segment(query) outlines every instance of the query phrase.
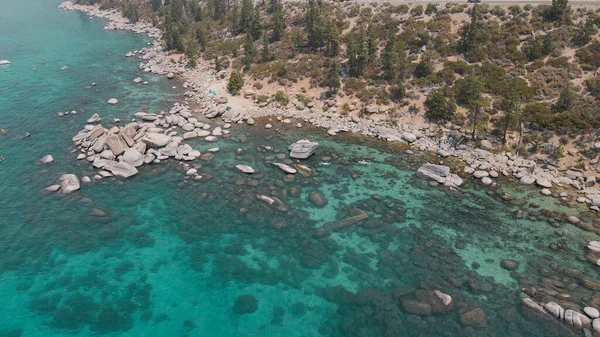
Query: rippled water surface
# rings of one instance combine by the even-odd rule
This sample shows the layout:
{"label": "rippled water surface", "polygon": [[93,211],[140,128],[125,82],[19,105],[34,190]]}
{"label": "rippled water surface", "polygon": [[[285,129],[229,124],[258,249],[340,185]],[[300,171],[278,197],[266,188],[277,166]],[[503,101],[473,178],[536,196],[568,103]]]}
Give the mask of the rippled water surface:
{"label": "rippled water surface", "polygon": [[[554,300],[566,306],[596,303],[595,291],[582,280],[597,281],[597,270],[583,258],[585,242],[595,238],[592,219],[584,218],[591,232],[567,224],[562,215],[548,210],[578,214],[577,210],[550,199],[542,199],[535,190],[503,181],[499,190],[489,190],[469,180],[462,195],[449,194],[416,177],[414,172],[421,163],[437,159],[420,154],[406,155],[402,146],[345,135],[330,139],[320,130],[280,126],[265,131],[263,119],[253,127],[233,126],[231,138],[208,144],[201,140],[190,143],[198,150],[221,147],[214,157],[192,163],[205,178],[198,182],[185,178],[185,170],[174,161],[148,166],[128,181],[108,179],[82,186],[82,191],[69,195],[46,194],[42,189],[56,183],[61,174],[94,175],[88,162],[75,160],[71,139],[94,111],[100,114],[106,127],[114,116],[128,121],[142,107],[154,113],[170,107],[180,92],[177,83],[143,74],[148,86],[133,85],[139,60],[124,58],[126,51],[142,48],[148,41],[145,37],[124,32],[105,32],[101,20],[57,9],[58,1],[10,0],[0,2],[0,59],[11,59],[12,65],[0,66],[0,126],[9,132],[0,138],[0,154],[7,159],[0,164],[0,295],[0,336],[292,336],[559,336],[578,335],[554,320],[525,311],[519,305],[520,288],[536,287],[538,301]],[[322,143],[316,154],[303,163],[313,169],[312,175],[286,175],[270,162],[292,162],[286,157],[288,144],[307,137]],[[413,300],[428,302],[435,288],[454,297],[451,308],[433,306],[433,313],[426,315],[409,314],[403,303]],[[480,306],[488,317],[483,328],[461,323],[460,312]],[[251,165],[259,172],[247,176],[232,168],[237,164]],[[521,262],[513,273],[500,266],[502,258]],[[49,153],[56,159],[52,165],[37,165],[36,160]],[[277,198],[271,207],[256,198],[259,194]],[[366,212],[370,216],[356,223],[341,221]],[[77,114],[57,118],[56,112],[76,110]],[[517,198],[508,202],[499,197],[506,191]],[[120,99],[115,107],[105,103],[111,96]],[[357,164],[364,157],[371,165]],[[324,202],[315,204],[315,194]]]}

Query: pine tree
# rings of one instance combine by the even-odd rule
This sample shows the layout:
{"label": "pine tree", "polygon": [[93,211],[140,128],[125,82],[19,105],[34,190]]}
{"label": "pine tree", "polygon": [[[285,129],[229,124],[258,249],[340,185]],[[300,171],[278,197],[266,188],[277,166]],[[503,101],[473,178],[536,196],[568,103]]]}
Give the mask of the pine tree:
{"label": "pine tree", "polygon": [[572,89],[571,85],[567,84],[563,89],[556,103],[553,105],[552,110],[557,113],[572,110],[574,106],[575,100],[575,95]]}
{"label": "pine tree", "polygon": [[242,31],[247,32],[250,28],[252,22],[254,11],[252,0],[242,0],[242,4],[240,16],[240,27]]}
{"label": "pine tree", "polygon": [[514,118],[520,111],[521,96],[518,89],[519,87],[516,81],[516,77],[511,82],[507,83],[507,88],[504,93],[502,102],[501,103],[501,108],[504,113],[504,121],[503,140],[503,144],[506,145],[506,138],[507,132],[511,122]]}
{"label": "pine tree", "polygon": [[269,4],[268,11],[270,13],[274,13],[282,9],[282,6],[280,0],[269,0]]}
{"label": "pine tree", "polygon": [[260,11],[257,7],[254,11],[248,32],[249,32],[252,37],[255,41],[259,39],[262,34],[262,27],[260,15]]}
{"label": "pine tree", "polygon": [[162,5],[161,0],[151,0],[151,10],[152,12],[156,12],[160,9],[161,5]]}
{"label": "pine tree", "polygon": [[195,41],[191,40],[187,45],[185,54],[188,61],[187,66],[191,68],[195,68],[197,64],[197,45]]}
{"label": "pine tree", "polygon": [[235,35],[239,34],[243,32],[243,28],[240,21],[240,9],[236,2],[233,7],[231,11],[231,30],[233,35]]}
{"label": "pine tree", "polygon": [[434,121],[443,120],[448,120],[449,118],[446,114],[447,102],[446,98],[442,89],[439,89],[434,92],[434,94],[428,98],[425,102],[427,109],[425,113],[425,117],[430,120]]}
{"label": "pine tree", "polygon": [[478,13],[479,7],[476,3],[471,10],[470,16],[471,20],[469,24],[462,37],[462,39],[459,45],[460,50],[465,54],[477,48],[476,41],[479,34],[479,28]]}
{"label": "pine tree", "polygon": [[366,47],[367,51],[366,55],[367,63],[371,64],[376,58],[377,56],[377,49],[378,49],[375,38],[372,25],[374,24],[370,23],[367,27],[366,36]]}
{"label": "pine tree", "polygon": [[213,0],[213,19],[217,20],[221,20],[224,17],[227,10],[227,0]]}
{"label": "pine tree", "polygon": [[328,20],[324,28],[324,35],[326,51],[326,56],[333,57],[337,56],[339,52],[340,40],[339,32],[334,21]]}
{"label": "pine tree", "polygon": [[205,29],[201,27],[198,27],[196,30],[196,39],[202,51],[204,51],[206,46],[207,40],[207,35]]}
{"label": "pine tree", "polygon": [[324,81],[323,80],[322,86],[328,87],[330,91],[335,92],[340,88],[339,67],[336,62],[333,62],[330,67]]}
{"label": "pine tree", "polygon": [[354,38],[351,37],[347,45],[348,70],[351,77],[358,77],[362,75],[366,64],[365,52],[364,43],[364,36],[362,32],[361,32]]}
{"label": "pine tree", "polygon": [[233,70],[230,76],[230,78],[228,82],[228,89],[232,94],[233,95],[237,95],[244,85],[244,81],[243,77],[237,70]]}
{"label": "pine tree", "polygon": [[398,56],[396,52],[396,40],[394,34],[390,34],[390,36],[385,46],[381,61],[382,63],[382,68],[384,77],[388,80],[393,80],[397,76],[397,72]]}
{"label": "pine tree", "polygon": [[255,47],[253,38],[249,35],[251,34],[246,34],[244,40],[243,49],[244,47],[244,55],[243,60],[245,68],[245,70],[249,70],[251,64],[255,60],[257,52]]}
{"label": "pine tree", "polygon": [[285,21],[283,11],[282,9],[279,9],[273,13],[273,27],[271,37],[271,41],[275,42],[281,40],[283,33],[285,29]]}
{"label": "pine tree", "polygon": [[309,0],[307,12],[305,18],[305,22],[309,45],[314,49],[320,49],[323,45],[323,21],[320,13],[320,9],[317,3],[313,0]]}
{"label": "pine tree", "polygon": [[264,35],[263,38],[262,43],[261,58],[261,62],[266,63],[264,62],[269,62],[271,57],[269,49],[269,42],[266,35]]}

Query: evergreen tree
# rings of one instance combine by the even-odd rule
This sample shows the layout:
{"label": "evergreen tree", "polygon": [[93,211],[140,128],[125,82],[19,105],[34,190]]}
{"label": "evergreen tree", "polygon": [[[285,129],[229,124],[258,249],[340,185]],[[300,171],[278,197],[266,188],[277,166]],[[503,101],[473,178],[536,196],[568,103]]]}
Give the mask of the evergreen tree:
{"label": "evergreen tree", "polygon": [[282,10],[282,5],[280,1],[281,0],[269,0],[269,4],[268,11],[270,13],[274,13],[278,11]]}
{"label": "evergreen tree", "polygon": [[175,23],[167,23],[165,26],[166,31],[165,34],[165,41],[167,50],[176,50],[180,52],[184,52],[185,48],[184,47],[184,42],[178,27]]}
{"label": "evergreen tree", "polygon": [[575,102],[575,95],[570,84],[567,84],[563,89],[556,103],[553,105],[552,110],[557,113],[572,110],[574,106]]}
{"label": "evergreen tree", "polygon": [[449,120],[451,116],[447,116],[447,100],[444,94],[443,89],[440,88],[435,91],[425,102],[427,109],[425,113],[425,117],[430,120],[434,121],[443,120]]}
{"label": "evergreen tree", "polygon": [[471,112],[473,129],[471,138],[474,140],[476,136],[476,130],[481,104],[481,94],[484,88],[484,84],[481,78],[477,76],[473,75],[469,75],[463,79],[458,87],[458,96],[460,100]]}
{"label": "evergreen tree", "polygon": [[197,41],[199,45],[201,50],[204,51],[206,46],[207,40],[207,35],[205,29],[202,27],[198,27],[196,30],[196,41]]}
{"label": "evergreen tree", "polygon": [[233,95],[237,95],[244,85],[244,81],[243,77],[237,70],[233,70],[230,76],[230,78],[228,82],[228,89],[232,94]]}
{"label": "evergreen tree", "polygon": [[255,41],[259,39],[262,34],[262,27],[260,15],[260,11],[257,7],[254,11],[250,25],[247,32],[249,32],[252,37]]}
{"label": "evergreen tree", "polygon": [[456,113],[457,107],[456,101],[454,95],[450,92],[447,102],[445,111],[445,115],[448,119],[452,119],[453,118],[455,113]]}
{"label": "evergreen tree", "polygon": [[242,4],[240,16],[240,27],[242,31],[247,32],[250,28],[253,20],[254,10],[253,4],[252,0],[242,0]]}
{"label": "evergreen tree", "polygon": [[433,67],[430,61],[422,59],[416,66],[414,72],[414,76],[417,78],[423,78],[429,76],[433,71]]}
{"label": "evergreen tree", "polygon": [[519,86],[516,82],[516,78],[507,83],[507,88],[503,95],[503,99],[501,103],[501,108],[504,113],[504,121],[503,140],[503,144],[506,145],[506,138],[507,132],[511,122],[518,113],[520,112],[521,96],[519,92]]}
{"label": "evergreen tree", "polygon": [[162,5],[161,0],[151,0],[151,11],[153,12],[158,12],[161,6]]}
{"label": "evergreen tree", "polygon": [[570,21],[570,11],[568,5],[568,0],[552,0],[552,5],[544,14],[545,18],[550,21]]}
{"label": "evergreen tree", "polygon": [[283,11],[282,9],[279,9],[273,13],[273,27],[271,37],[271,41],[275,42],[281,40],[283,33],[285,29],[285,21]]}
{"label": "evergreen tree", "polygon": [[191,40],[187,45],[185,54],[188,61],[187,66],[191,68],[195,68],[197,64],[197,43],[193,40]]}
{"label": "evergreen tree", "polygon": [[347,45],[348,71],[350,76],[355,77],[361,76],[364,70],[365,64],[363,49],[363,45],[361,43],[360,39],[353,39],[351,38]]}
{"label": "evergreen tree", "polygon": [[177,24],[183,19],[184,11],[184,6],[182,0],[173,0],[170,2],[169,9],[169,17],[170,23]]}
{"label": "evergreen tree", "polygon": [[244,54],[243,61],[245,66],[245,70],[249,70],[251,63],[255,60],[257,52],[255,47],[253,38],[249,35],[251,34],[246,34],[244,40],[243,49],[244,47]]}
{"label": "evergreen tree", "polygon": [[323,45],[323,20],[321,16],[319,5],[313,0],[309,0],[308,5],[307,12],[305,18],[305,22],[309,45],[315,49],[320,49]]}
{"label": "evergreen tree", "polygon": [[462,53],[467,54],[477,49],[477,40],[479,33],[480,26],[478,18],[479,12],[479,5],[475,4],[471,10],[470,15],[470,22],[468,26],[465,30],[463,34],[462,38],[459,44],[459,48]]}
{"label": "evergreen tree", "polygon": [[243,28],[240,21],[240,9],[236,2],[232,8],[231,13],[231,30],[233,35],[235,35],[239,34],[243,32]]}
{"label": "evergreen tree", "polygon": [[269,49],[269,42],[266,35],[264,35],[263,38],[262,43],[261,58],[261,62],[266,63],[264,62],[269,62],[271,57]]}
{"label": "evergreen tree", "polygon": [[376,59],[377,55],[377,50],[378,48],[376,42],[373,30],[373,24],[369,23],[367,27],[366,36],[366,57],[367,63],[371,63]]}
{"label": "evergreen tree", "polygon": [[330,91],[335,92],[340,88],[339,67],[336,62],[333,62],[330,67],[324,81],[323,81],[322,85],[328,88],[329,88]]}
{"label": "evergreen tree", "polygon": [[382,68],[384,77],[388,80],[393,80],[397,75],[398,66],[398,62],[397,43],[395,34],[391,33],[387,41],[383,52],[382,59]]}
{"label": "evergreen tree", "polygon": [[324,33],[326,52],[326,56],[333,57],[337,56],[339,52],[340,40],[339,32],[334,21],[328,20],[325,25],[324,29]]}
{"label": "evergreen tree", "polygon": [[228,5],[227,0],[213,0],[212,4],[213,6],[213,19],[218,20],[219,20],[223,19],[227,10]]}
{"label": "evergreen tree", "polygon": [[200,4],[195,1],[192,1],[190,4],[190,8],[192,16],[195,22],[200,22],[202,19],[202,9],[200,5]]}

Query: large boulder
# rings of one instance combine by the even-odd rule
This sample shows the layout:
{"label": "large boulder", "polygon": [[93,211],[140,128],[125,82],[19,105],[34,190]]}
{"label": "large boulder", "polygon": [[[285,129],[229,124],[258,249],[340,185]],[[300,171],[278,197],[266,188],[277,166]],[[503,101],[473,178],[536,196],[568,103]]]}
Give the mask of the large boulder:
{"label": "large boulder", "polygon": [[80,184],[79,180],[77,176],[73,174],[65,174],[60,177],[60,189],[62,193],[68,194],[76,191],[80,189]]}
{"label": "large boulder", "polygon": [[417,315],[427,315],[431,314],[431,307],[429,304],[421,302],[414,300],[404,300],[402,301],[403,309],[409,313]]}
{"label": "large boulder", "polygon": [[138,170],[132,165],[125,162],[120,162],[116,164],[111,166],[110,166],[104,168],[111,172],[114,176],[121,178],[127,178],[137,174]]}
{"label": "large boulder", "polygon": [[115,156],[118,156],[124,153],[127,148],[127,146],[118,135],[111,135],[107,137],[106,143]]}
{"label": "large boulder", "polygon": [[311,156],[318,147],[320,145],[316,142],[310,141],[311,140],[303,139],[305,140],[300,140],[290,145],[288,149],[290,150],[290,157],[297,159],[305,159]]}
{"label": "large boulder", "polygon": [[108,100],[108,104],[114,105],[118,103],[118,100],[116,98],[112,98]]}
{"label": "large boulder", "polygon": [[418,175],[427,179],[433,180],[445,186],[453,188],[462,185],[463,181],[458,175],[450,173],[450,168],[447,166],[427,163],[418,168],[417,175]]}
{"label": "large boulder", "polygon": [[289,166],[285,164],[281,163],[274,163],[272,164],[278,167],[285,172],[290,174],[294,174],[298,172],[297,171],[296,169]]}
{"label": "large boulder", "polygon": [[142,139],[141,137],[141,141],[145,143],[146,145],[150,147],[157,148],[163,147],[170,143],[171,141],[171,136],[170,136],[163,134],[158,133],[154,133],[148,132]]}
{"label": "large boulder", "polygon": [[130,148],[126,150],[125,149],[124,155],[123,153],[122,160],[126,163],[127,163],[135,167],[139,167],[140,166],[144,163],[144,159],[142,154],[138,151],[136,149]]}

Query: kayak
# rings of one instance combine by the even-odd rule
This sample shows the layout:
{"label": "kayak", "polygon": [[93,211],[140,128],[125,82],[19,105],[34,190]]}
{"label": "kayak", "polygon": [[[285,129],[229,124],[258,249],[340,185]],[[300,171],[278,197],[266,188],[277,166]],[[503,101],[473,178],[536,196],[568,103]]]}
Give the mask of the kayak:
{"label": "kayak", "polygon": [[7,60],[0,60],[0,65],[11,64],[11,62]]}

